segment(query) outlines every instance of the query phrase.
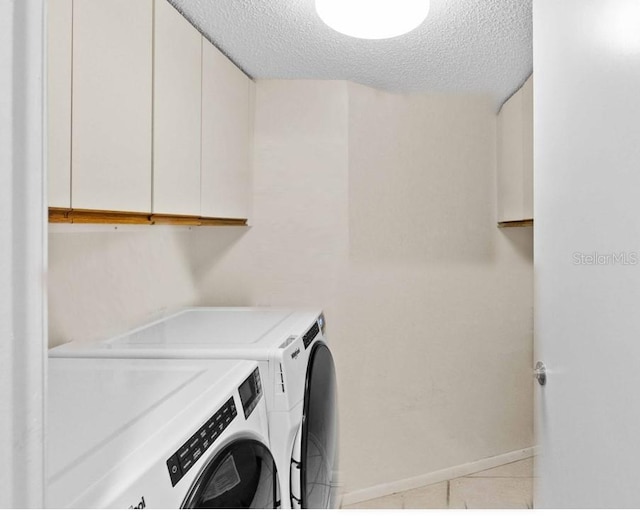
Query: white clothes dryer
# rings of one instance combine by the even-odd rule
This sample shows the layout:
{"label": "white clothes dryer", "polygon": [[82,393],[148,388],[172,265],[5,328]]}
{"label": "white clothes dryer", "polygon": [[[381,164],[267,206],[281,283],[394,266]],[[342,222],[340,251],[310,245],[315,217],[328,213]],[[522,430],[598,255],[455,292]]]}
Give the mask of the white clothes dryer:
{"label": "white clothes dryer", "polygon": [[264,382],[269,417],[269,437],[280,478],[283,507],[300,508],[334,508],[337,502],[337,473],[338,469],[336,376],[334,362],[327,343],[324,316],[320,310],[296,310],[265,308],[221,308],[199,307],[180,310],[111,340],[97,343],[69,343],[50,350],[50,355],[58,357],[108,357],[186,359],[228,358],[258,360]]}
{"label": "white clothes dryer", "polygon": [[227,360],[185,361],[110,359],[53,359],[49,360],[47,435],[46,439],[47,469],[46,508],[278,508],[280,504],[278,477],[268,438],[268,421],[259,368],[257,362]]}

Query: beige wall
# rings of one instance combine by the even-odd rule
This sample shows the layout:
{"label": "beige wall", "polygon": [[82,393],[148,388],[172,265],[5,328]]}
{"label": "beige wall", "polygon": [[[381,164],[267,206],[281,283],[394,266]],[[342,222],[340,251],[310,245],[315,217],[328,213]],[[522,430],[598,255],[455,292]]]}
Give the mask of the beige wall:
{"label": "beige wall", "polygon": [[49,234],[49,343],[51,347],[75,339],[85,339],[104,336],[119,332],[148,317],[155,311],[185,304],[195,304],[198,299],[197,281],[194,274],[195,262],[190,254],[190,234],[188,230],[165,227],[121,227],[117,230],[104,227],[100,229],[65,225],[61,228],[56,228]]}
{"label": "beige wall", "polygon": [[342,478],[346,492],[412,477],[532,445],[532,229],[497,230],[495,208],[495,116],[489,98],[468,96],[394,95],[343,82],[297,81],[259,81],[257,85],[252,228],[145,229],[125,232],[54,233],[50,237],[50,335],[52,344],[121,330],[160,308],[183,304],[323,306],[339,374]]}
{"label": "beige wall", "polygon": [[[336,331],[337,346],[348,346],[343,373],[344,445],[348,490],[414,476],[532,445],[532,234],[530,229],[497,230],[495,210],[495,118],[489,98],[433,95],[397,96],[354,85],[350,87],[349,119],[350,123],[349,158],[350,256],[349,273],[340,302],[344,324]],[[359,376],[344,375],[358,370]]]}
{"label": "beige wall", "polygon": [[[253,227],[242,236],[237,229],[207,229],[195,244],[202,267],[198,271],[205,304],[316,305],[325,308],[339,375],[342,440],[341,468],[346,492],[420,475],[532,445],[532,229],[497,230],[495,192],[496,118],[489,98],[468,96],[394,95],[343,82],[293,81],[258,81],[254,175],[255,189]],[[217,243],[222,236],[234,246]]]}

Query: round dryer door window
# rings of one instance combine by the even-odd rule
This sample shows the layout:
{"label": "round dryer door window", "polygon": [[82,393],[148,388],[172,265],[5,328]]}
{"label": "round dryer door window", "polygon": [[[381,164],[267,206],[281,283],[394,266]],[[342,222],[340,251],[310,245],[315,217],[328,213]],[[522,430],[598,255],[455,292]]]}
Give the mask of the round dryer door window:
{"label": "round dryer door window", "polygon": [[196,508],[272,509],[280,507],[278,477],[273,457],[265,445],[255,440],[237,440],[224,448],[210,461],[196,481],[183,505],[184,508]]}
{"label": "round dryer door window", "polygon": [[334,507],[333,478],[337,457],[337,416],[335,367],[331,353],[325,343],[319,342],[312,348],[307,369],[302,428],[300,477],[301,485],[301,508],[318,509]]}

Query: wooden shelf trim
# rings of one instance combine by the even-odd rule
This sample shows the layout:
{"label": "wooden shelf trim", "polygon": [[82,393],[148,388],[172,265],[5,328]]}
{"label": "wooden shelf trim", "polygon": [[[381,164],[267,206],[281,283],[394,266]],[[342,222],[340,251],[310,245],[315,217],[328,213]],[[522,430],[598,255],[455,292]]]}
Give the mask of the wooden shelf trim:
{"label": "wooden shelf trim", "polygon": [[526,220],[507,221],[498,223],[498,228],[524,227],[531,227],[535,224],[533,219],[524,219]]}
{"label": "wooden shelf trim", "polygon": [[218,218],[165,214],[159,214],[135,212],[90,210],[49,207],[49,223],[85,224],[112,224],[116,225],[129,224],[154,225],[211,226],[247,226],[247,219]]}

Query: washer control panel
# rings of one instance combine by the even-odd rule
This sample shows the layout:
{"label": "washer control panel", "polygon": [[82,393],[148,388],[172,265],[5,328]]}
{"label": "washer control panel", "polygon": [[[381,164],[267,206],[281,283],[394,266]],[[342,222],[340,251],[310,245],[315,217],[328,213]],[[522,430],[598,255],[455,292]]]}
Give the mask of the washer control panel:
{"label": "washer control panel", "polygon": [[186,473],[195,465],[198,460],[204,453],[215,441],[235,418],[238,413],[232,396],[208,421],[181,446],[166,462],[168,468],[172,486],[175,486]]}
{"label": "washer control panel", "polygon": [[317,322],[307,331],[307,332],[303,337],[303,342],[306,350],[308,348],[320,331],[320,328]]}

